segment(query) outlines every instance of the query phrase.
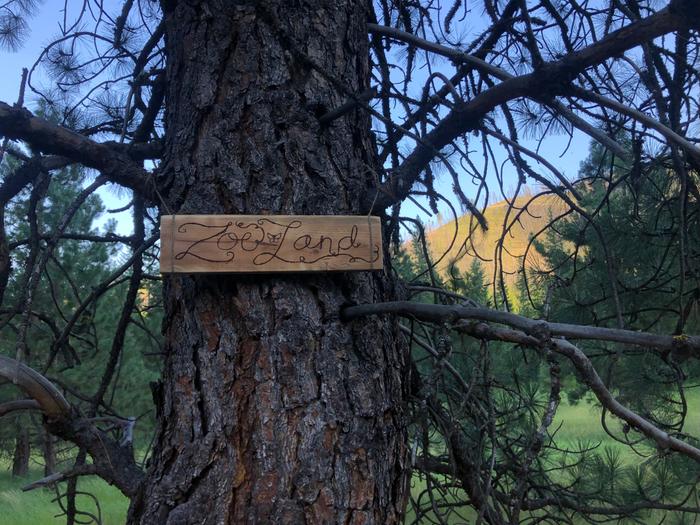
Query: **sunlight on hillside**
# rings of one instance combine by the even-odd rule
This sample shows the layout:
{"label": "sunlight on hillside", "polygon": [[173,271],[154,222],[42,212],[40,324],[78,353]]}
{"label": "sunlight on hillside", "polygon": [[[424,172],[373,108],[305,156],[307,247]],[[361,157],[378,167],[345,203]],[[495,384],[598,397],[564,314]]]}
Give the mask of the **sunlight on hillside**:
{"label": "sunlight on hillside", "polygon": [[[553,218],[562,214],[567,208],[560,198],[550,194],[534,198],[531,193],[526,193],[511,203],[505,200],[489,205],[484,213],[488,227],[488,231],[483,231],[474,217],[468,214],[462,216],[457,220],[457,229],[453,220],[426,230],[426,236],[432,260],[437,263],[438,272],[444,273],[453,260],[461,271],[466,271],[474,258],[478,258],[484,267],[488,281],[492,282],[495,271],[502,269],[507,286],[515,283],[524,258],[527,268],[537,268],[541,263],[541,256],[529,242],[532,237],[540,234]],[[499,243],[501,236],[505,239],[501,250]]]}

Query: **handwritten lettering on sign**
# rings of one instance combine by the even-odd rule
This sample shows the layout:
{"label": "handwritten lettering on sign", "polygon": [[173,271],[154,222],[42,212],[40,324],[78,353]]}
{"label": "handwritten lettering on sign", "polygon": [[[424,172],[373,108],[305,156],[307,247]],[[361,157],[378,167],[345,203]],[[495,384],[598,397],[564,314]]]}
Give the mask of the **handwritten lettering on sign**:
{"label": "handwritten lettering on sign", "polygon": [[382,242],[380,220],[376,217],[357,216],[197,215],[166,215],[161,217],[161,250],[160,267],[161,273],[203,273],[212,272],[227,273],[373,270],[382,268]]}

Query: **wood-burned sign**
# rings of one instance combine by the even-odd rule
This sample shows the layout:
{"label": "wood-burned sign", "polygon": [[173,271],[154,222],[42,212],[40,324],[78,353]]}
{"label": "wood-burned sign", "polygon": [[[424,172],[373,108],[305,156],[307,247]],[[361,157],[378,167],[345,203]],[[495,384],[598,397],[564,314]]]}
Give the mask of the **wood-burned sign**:
{"label": "wood-burned sign", "polygon": [[161,217],[161,246],[160,273],[229,273],[376,270],[383,267],[381,227],[379,217],[354,216],[211,215],[166,215]]}

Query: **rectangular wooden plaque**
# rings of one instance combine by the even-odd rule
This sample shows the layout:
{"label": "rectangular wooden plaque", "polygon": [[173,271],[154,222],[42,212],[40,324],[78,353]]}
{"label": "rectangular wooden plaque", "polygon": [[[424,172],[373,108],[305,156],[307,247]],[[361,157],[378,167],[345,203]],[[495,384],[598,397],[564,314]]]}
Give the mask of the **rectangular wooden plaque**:
{"label": "rectangular wooden plaque", "polygon": [[355,216],[239,215],[163,215],[161,219],[161,244],[160,273],[234,273],[279,272],[378,270],[383,268],[381,227],[379,217]]}

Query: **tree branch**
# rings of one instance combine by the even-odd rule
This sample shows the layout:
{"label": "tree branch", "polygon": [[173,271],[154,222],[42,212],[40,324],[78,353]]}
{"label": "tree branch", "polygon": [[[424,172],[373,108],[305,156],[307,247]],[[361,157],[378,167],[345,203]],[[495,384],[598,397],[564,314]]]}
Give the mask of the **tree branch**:
{"label": "tree branch", "polygon": [[23,400],[17,400],[5,402],[0,404],[0,417],[16,411],[27,410],[41,410],[41,407],[37,401],[33,399],[25,399]]}
{"label": "tree branch", "polygon": [[599,105],[603,107],[607,107],[620,114],[625,115],[639,122],[656,131],[664,137],[670,143],[674,143],[682,149],[700,165],[700,149],[692,143],[671,129],[655,119],[632,107],[612,99],[581,88],[571,88],[571,95]]}
{"label": "tree branch", "polygon": [[96,469],[94,465],[82,465],[64,472],[57,472],[35,481],[21,488],[25,492],[40,488],[41,488],[55,484],[77,476],[98,474],[98,469]]}
{"label": "tree branch", "polygon": [[402,301],[351,306],[342,311],[343,317],[348,320],[363,316],[377,314],[397,314],[434,322],[454,322],[463,319],[484,321],[507,325],[518,329],[535,338],[543,334],[582,340],[599,340],[655,348],[665,351],[682,351],[700,359],[700,336],[669,336],[628,330],[534,320],[513,313],[485,308],[454,305],[435,305]]}
{"label": "tree branch", "polygon": [[137,493],[143,478],[143,473],[134,460],[131,443],[119,443],[94,425],[92,420],[81,417],[77,410],[68,403],[60,391],[46,378],[31,368],[13,359],[0,355],[0,376],[12,381],[33,399],[44,414],[47,428],[50,432],[85,449],[92,456],[95,473],[121,490],[126,496],[133,497]]}
{"label": "tree branch", "polygon": [[[533,347],[548,346],[555,352],[565,356],[570,360],[603,407],[655,442],[660,449],[676,451],[700,462],[700,449],[671,436],[617,401],[607,388],[588,357],[584,352],[564,339],[551,337],[555,335],[566,335],[574,338],[603,340],[655,346],[673,349],[676,338],[626,330],[599,328],[531,320],[514,314],[482,308],[423,304],[400,301],[348,307],[342,311],[343,319],[351,319],[364,315],[390,313],[436,322],[455,322],[461,319],[473,319],[511,325],[521,330],[505,330],[480,323],[461,323],[453,328],[478,338],[511,342]],[[685,338],[696,352],[700,345],[700,337]]]}
{"label": "tree branch", "polygon": [[11,381],[38,403],[41,409],[47,416],[57,418],[67,417],[71,412],[71,407],[62,394],[54,385],[43,376],[31,368],[11,358],[0,355],[0,377],[3,377]]}
{"label": "tree branch", "polygon": [[370,23],[367,26],[369,32],[380,35],[396,39],[413,45],[421,49],[441,55],[450,59],[458,63],[469,64],[501,80],[506,80],[513,77],[501,68],[492,65],[482,59],[456,49],[423,39],[411,33],[396,28]]}
{"label": "tree branch", "polygon": [[156,201],[152,175],[142,168],[137,161],[152,153],[153,147],[132,147],[109,142],[99,143],[73,131],[35,116],[26,109],[11,106],[0,101],[0,134],[15,140],[27,141],[35,150],[65,157],[73,161],[98,170],[108,177],[110,181],[133,190],[152,202]]}
{"label": "tree branch", "polygon": [[420,175],[439,151],[462,134],[478,128],[483,117],[500,105],[517,98],[526,97],[536,100],[564,94],[576,76],[590,67],[662,35],[690,27],[696,22],[692,15],[699,9],[690,1],[673,1],[670,6],[644,19],[635,22],[608,35],[604,38],[580,51],[568,55],[558,61],[546,63],[531,73],[510,78],[481,93],[466,103],[455,108],[421,140],[392,175],[391,179],[378,187],[369,191],[364,200],[365,208],[369,210],[373,202],[376,209],[383,209],[405,198]]}

